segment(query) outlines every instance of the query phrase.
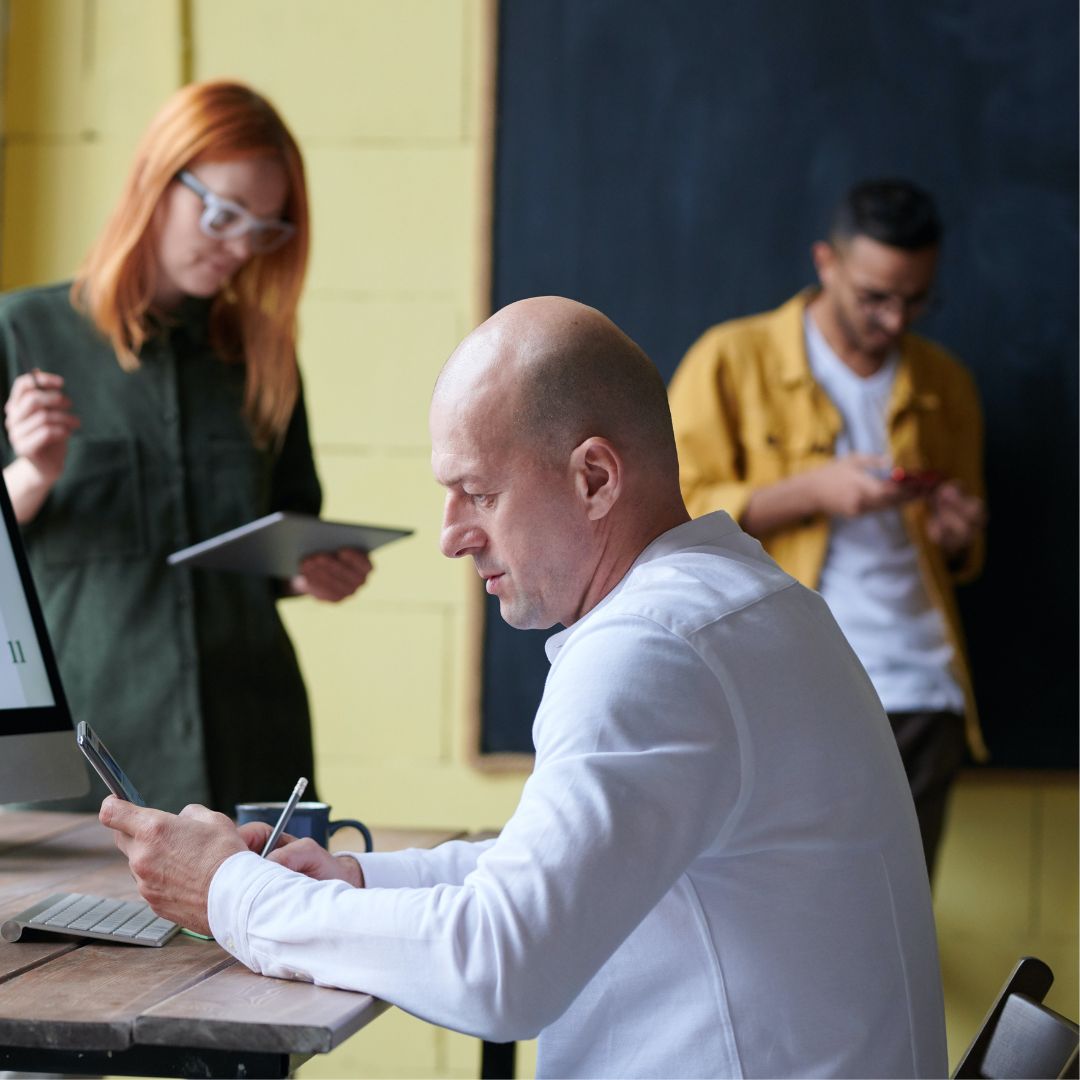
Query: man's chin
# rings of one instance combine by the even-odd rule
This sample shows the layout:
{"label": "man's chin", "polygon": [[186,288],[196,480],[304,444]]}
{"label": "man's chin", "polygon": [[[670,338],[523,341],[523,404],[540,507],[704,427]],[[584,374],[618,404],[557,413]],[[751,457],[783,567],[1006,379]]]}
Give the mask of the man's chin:
{"label": "man's chin", "polygon": [[515,629],[524,630],[545,630],[555,625],[556,620],[535,609],[517,606],[505,601],[500,601],[500,614],[504,622]]}
{"label": "man's chin", "polygon": [[882,362],[899,346],[900,336],[881,333],[872,333],[864,336],[860,349],[867,355]]}

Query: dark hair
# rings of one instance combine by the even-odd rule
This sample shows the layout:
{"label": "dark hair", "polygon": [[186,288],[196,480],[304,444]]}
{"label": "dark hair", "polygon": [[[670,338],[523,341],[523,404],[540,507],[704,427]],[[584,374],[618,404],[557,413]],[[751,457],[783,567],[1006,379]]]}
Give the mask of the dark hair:
{"label": "dark hair", "polygon": [[832,242],[837,243],[862,235],[891,247],[912,251],[938,246],[943,230],[934,201],[929,194],[909,181],[898,179],[874,179],[860,182],[847,193],[834,213],[830,235]]}

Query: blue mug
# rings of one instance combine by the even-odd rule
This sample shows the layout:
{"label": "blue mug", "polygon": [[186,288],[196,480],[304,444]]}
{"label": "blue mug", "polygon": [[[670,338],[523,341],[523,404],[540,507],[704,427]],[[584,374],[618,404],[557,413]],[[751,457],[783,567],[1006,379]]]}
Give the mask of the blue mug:
{"label": "blue mug", "polygon": [[[341,828],[350,827],[359,831],[364,839],[366,853],[373,850],[373,843],[370,831],[362,822],[352,819],[330,820],[331,806],[321,802],[302,802],[298,803],[284,831],[293,837],[314,839],[321,847],[328,848],[330,837]],[[284,808],[285,802],[249,802],[236,805],[236,820],[238,825],[253,822],[262,822],[274,826]]]}

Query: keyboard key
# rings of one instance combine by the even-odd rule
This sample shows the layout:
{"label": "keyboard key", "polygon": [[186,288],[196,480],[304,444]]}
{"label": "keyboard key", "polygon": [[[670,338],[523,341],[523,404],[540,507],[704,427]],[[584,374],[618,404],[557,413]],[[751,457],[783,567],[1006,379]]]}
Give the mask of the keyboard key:
{"label": "keyboard key", "polygon": [[100,933],[112,933],[134,915],[145,909],[146,905],[141,901],[129,901],[121,904],[115,911],[93,927],[94,931]]}
{"label": "keyboard key", "polygon": [[174,928],[175,924],[168,920],[158,917],[152,923],[136,935],[136,940],[155,942],[159,941]]}
{"label": "keyboard key", "polygon": [[148,906],[111,932],[116,936],[125,937],[134,937],[157,918],[153,911]]}
{"label": "keyboard key", "polygon": [[101,897],[87,895],[77,896],[74,903],[65,906],[57,905],[60,909],[54,913],[52,907],[30,921],[35,924],[42,924],[52,928],[65,928],[101,901]]}
{"label": "keyboard key", "polygon": [[35,923],[46,921],[65,909],[75,903],[81,898],[80,894],[65,894],[55,899],[54,903],[34,916],[30,921]]}
{"label": "keyboard key", "polygon": [[79,918],[68,924],[68,929],[79,930],[97,929],[97,924],[112,914],[116,909],[122,905],[122,901],[112,900],[102,900]]}

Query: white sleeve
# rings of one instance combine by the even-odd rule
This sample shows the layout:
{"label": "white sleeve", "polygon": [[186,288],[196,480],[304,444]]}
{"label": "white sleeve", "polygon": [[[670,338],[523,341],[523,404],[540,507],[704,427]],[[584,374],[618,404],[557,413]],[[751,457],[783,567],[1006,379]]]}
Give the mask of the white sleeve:
{"label": "white sleeve", "polygon": [[354,852],[341,853],[357,860],[363,870],[365,885],[369,887],[427,887],[439,884],[460,884],[475,867],[478,856],[495,842],[491,840],[473,842],[458,840],[445,842],[434,849],[408,849],[403,851],[366,853]]}
{"label": "white sleeve", "polygon": [[[374,877],[400,887],[354,889],[341,882],[316,882],[245,852],[224,862],[211,884],[210,921],[216,939],[254,971],[368,992],[434,1023],[497,1041],[531,1038],[565,1011],[578,993],[723,827],[739,799],[740,753],[729,709],[716,676],[684,640],[643,618],[608,618],[594,628],[584,624],[564,647],[548,680],[536,726],[537,762],[518,807],[498,839],[486,845],[460,884],[431,884],[423,863],[440,861],[440,850],[387,857],[383,868],[370,857]],[[446,867],[459,856],[451,849]]]}

